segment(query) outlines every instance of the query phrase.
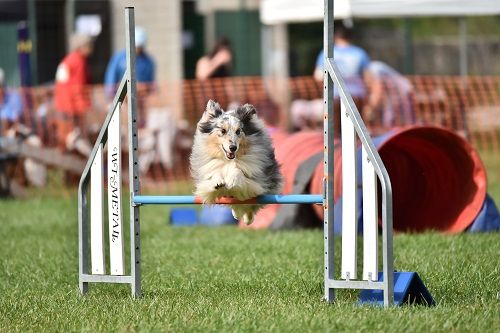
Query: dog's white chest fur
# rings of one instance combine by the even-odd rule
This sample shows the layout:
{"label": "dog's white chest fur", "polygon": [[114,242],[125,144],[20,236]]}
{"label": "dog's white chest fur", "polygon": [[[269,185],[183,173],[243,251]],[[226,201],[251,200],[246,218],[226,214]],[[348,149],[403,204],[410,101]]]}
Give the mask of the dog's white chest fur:
{"label": "dog's white chest fur", "polygon": [[223,196],[233,197],[241,200],[245,200],[263,194],[264,190],[259,184],[250,178],[256,170],[251,170],[250,166],[243,160],[233,160],[229,161],[218,159],[213,159],[201,168],[200,173],[204,177],[197,187],[196,194],[202,197],[208,202],[215,200],[215,198]]}

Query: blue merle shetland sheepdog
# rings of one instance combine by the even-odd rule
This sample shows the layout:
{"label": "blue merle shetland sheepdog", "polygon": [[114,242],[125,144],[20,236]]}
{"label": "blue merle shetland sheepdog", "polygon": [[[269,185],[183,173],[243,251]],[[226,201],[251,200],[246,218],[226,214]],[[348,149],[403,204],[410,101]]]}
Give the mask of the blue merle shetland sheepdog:
{"label": "blue merle shetland sheepdog", "polygon": [[[231,197],[241,200],[246,200],[262,194],[279,194],[283,183],[282,178],[271,141],[262,122],[257,116],[255,107],[249,104],[238,107],[234,110],[224,111],[218,103],[210,100],[207,105],[206,109],[197,125],[192,152],[190,158],[191,172],[195,182],[195,195],[200,196],[205,203],[214,203],[217,198],[224,197]],[[234,217],[248,225],[253,222],[255,214],[262,205],[231,205]]]}

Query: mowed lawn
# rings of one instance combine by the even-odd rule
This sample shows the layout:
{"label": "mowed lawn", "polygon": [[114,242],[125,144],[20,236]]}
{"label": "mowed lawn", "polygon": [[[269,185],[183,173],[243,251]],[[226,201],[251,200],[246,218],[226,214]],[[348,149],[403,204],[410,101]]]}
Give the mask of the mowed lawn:
{"label": "mowed lawn", "polygon": [[83,298],[78,291],[77,231],[76,201],[74,196],[50,196],[33,199],[0,201],[0,332],[145,331],[252,332],[323,332],[346,331],[409,332],[500,332],[500,234],[462,234],[453,236],[439,234],[395,235],[395,267],[399,270],[418,271],[438,303],[436,307],[408,306],[387,309],[355,305],[355,292],[340,292],[337,303],[327,304],[322,301],[323,287],[323,243],[321,230],[275,232],[267,231],[242,231],[234,227],[189,227],[179,228],[167,227],[167,207],[146,207],[142,209],[143,299],[131,299],[129,287],[122,285],[90,285],[90,293]]}

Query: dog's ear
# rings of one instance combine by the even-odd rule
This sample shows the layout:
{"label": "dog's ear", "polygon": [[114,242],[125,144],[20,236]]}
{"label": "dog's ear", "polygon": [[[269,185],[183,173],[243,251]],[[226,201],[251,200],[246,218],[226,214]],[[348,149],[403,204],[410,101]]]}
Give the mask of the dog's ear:
{"label": "dog's ear", "polygon": [[256,113],[256,109],[253,105],[249,104],[244,104],[246,105],[241,106],[236,109],[236,114],[239,119],[244,123],[245,123],[251,120]]}
{"label": "dog's ear", "polygon": [[207,104],[206,109],[204,113],[203,118],[205,118],[207,120],[211,118],[215,118],[220,116],[223,112],[222,108],[221,108],[220,104],[212,100],[209,100]]}

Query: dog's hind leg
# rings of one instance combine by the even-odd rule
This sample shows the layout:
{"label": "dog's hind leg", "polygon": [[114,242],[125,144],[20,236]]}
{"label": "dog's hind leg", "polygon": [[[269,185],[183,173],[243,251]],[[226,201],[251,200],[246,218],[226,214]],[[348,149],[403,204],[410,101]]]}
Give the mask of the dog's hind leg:
{"label": "dog's hind leg", "polygon": [[246,225],[251,225],[249,224],[253,223],[255,217],[255,213],[259,210],[261,206],[259,205],[235,205],[233,206],[232,207],[232,212],[234,217],[239,220],[243,221]]}
{"label": "dog's hind leg", "polygon": [[243,215],[243,216],[242,220],[245,225],[249,225],[253,223],[255,216],[255,211],[247,210]]}
{"label": "dog's hind leg", "polygon": [[233,205],[231,206],[232,210],[232,214],[234,218],[238,220],[242,220],[244,214],[244,210],[241,205]]}

